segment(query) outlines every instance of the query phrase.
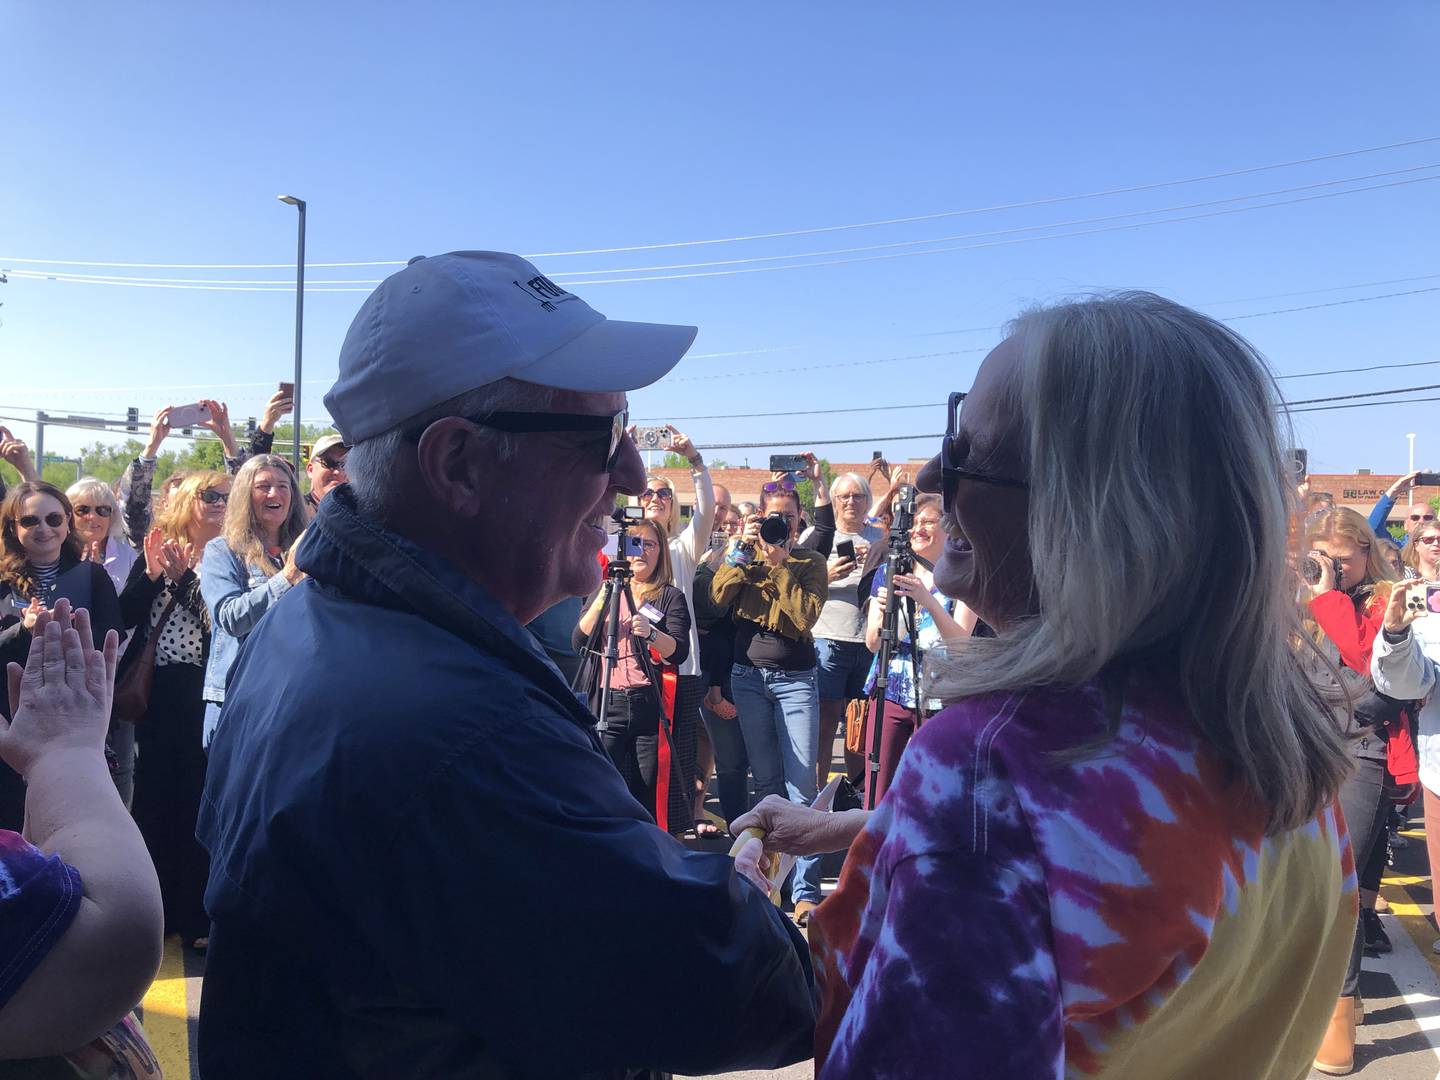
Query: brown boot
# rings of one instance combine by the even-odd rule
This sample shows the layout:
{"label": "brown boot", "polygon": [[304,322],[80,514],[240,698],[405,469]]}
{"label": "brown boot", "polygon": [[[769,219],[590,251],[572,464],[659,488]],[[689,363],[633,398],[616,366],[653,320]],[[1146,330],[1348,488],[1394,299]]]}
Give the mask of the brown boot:
{"label": "brown boot", "polygon": [[1329,1075],[1344,1075],[1353,1071],[1356,1031],[1355,1000],[1349,997],[1342,997],[1336,1004],[1325,1035],[1313,1063],[1315,1069]]}

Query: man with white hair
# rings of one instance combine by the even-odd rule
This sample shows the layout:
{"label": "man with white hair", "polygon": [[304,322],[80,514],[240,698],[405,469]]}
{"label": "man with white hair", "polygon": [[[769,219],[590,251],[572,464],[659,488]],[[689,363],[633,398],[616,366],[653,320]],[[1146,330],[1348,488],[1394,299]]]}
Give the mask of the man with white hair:
{"label": "man with white hair", "polygon": [[[637,494],[645,484],[642,462],[627,432],[626,392],[661,379],[690,347],[694,328],[610,321],[513,254],[458,252],[419,260],[386,280],[360,309],[341,348],[339,380],[324,400],[346,443],[348,483],[325,497],[295,560],[307,575],[250,634],[232,674],[210,764],[198,833],[213,858],[206,903],[213,920],[200,1024],[200,1061],[205,1077],[536,1077],[596,1080],[776,1067],[810,1057],[813,1020],[805,943],[726,855],[692,853],[655,827],[608,759],[589,715],[524,624],[565,596],[594,592],[606,522],[619,494]],[[703,989],[703,1008],[673,984],[676,972]]]}

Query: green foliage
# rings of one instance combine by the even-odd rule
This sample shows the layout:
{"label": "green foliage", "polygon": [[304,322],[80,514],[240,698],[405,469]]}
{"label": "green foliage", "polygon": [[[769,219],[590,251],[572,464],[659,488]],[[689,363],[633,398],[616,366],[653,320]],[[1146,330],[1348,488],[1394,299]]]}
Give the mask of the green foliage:
{"label": "green foliage", "polygon": [[1402,526],[1396,525],[1388,525],[1387,529],[1390,536],[1397,544],[1403,544],[1406,534],[1405,530]]}
{"label": "green foliage", "polygon": [[[807,478],[797,483],[797,492],[802,507],[808,519],[813,518],[814,506],[814,484]],[[822,476],[824,477],[827,487],[833,484],[834,479],[837,474],[827,459],[819,458]]]}

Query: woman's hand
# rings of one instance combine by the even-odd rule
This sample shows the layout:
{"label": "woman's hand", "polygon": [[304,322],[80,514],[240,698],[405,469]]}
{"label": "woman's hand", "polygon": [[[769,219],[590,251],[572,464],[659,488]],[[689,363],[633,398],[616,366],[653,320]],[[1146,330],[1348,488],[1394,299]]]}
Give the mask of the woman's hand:
{"label": "woman's hand", "polygon": [[145,536],[143,542],[143,551],[146,567],[146,575],[152,582],[157,580],[165,573],[164,556],[165,537],[160,527],[154,527]]}
{"label": "woman's hand", "polygon": [[42,616],[46,615],[46,610],[37,598],[33,598],[22,613],[21,618],[22,625],[33,634],[37,631]]}
{"label": "woman's hand", "polygon": [[799,456],[805,457],[807,464],[801,475],[817,484],[822,481],[822,469],[818,457],[812,452],[806,452]]}
{"label": "woman's hand", "polygon": [[934,609],[941,606],[931,591],[917,575],[897,575],[894,580],[894,590],[898,595],[912,600],[918,605],[933,613]]}
{"label": "woman's hand", "polygon": [[864,826],[865,812],[830,813],[792,803],[780,796],[770,795],[749,812],[735,819],[730,826],[732,834],[738,836],[748,828],[757,828],[764,833],[763,844],[765,851],[777,851],[797,856],[821,854],[846,849]]}
{"label": "woman's hand", "polygon": [[1400,634],[1405,633],[1414,621],[1427,613],[1423,592],[1418,589],[1405,588],[1403,583],[1396,583],[1386,607],[1383,624],[1383,628],[1387,633]]}
{"label": "woman's hand", "polygon": [[1400,477],[1387,489],[1387,494],[1392,500],[1411,486],[1419,474],[1420,470],[1416,470],[1408,473]]}
{"label": "woman's hand", "polygon": [[693,467],[701,464],[703,460],[700,453],[690,438],[686,435],[681,433],[672,425],[666,424],[667,428],[672,434],[671,448],[673,452],[683,455]]}
{"label": "woman's hand", "polygon": [[178,583],[192,567],[191,557],[194,552],[193,546],[187,544],[182,546],[178,541],[164,540],[160,556],[163,573],[172,583]]}
{"label": "woman's hand", "polygon": [[638,612],[631,617],[631,631],[632,635],[642,640],[647,639],[653,627],[651,620],[645,614]]}
{"label": "woman's hand", "polygon": [[169,418],[170,406],[165,406],[156,411],[152,420],[149,441],[143,454],[145,458],[152,459],[156,457],[160,447],[164,440],[170,433]]}
{"label": "woman's hand", "polygon": [[302,532],[287,551],[281,572],[292,586],[297,585],[307,576],[305,572],[299,569],[295,562],[296,553],[306,533]]}
{"label": "woman's hand", "polygon": [[228,406],[224,403],[211,399],[204,399],[199,403],[208,406],[211,418],[198,425],[212,431],[222,444],[226,456],[233,458],[238,455],[238,447],[235,441],[228,413]]}
{"label": "woman's hand", "polygon": [[82,561],[90,561],[104,564],[104,551],[105,541],[102,539],[85,544],[82,548],[81,555]]}
{"label": "woman's hand", "polygon": [[1325,553],[1313,550],[1307,554],[1320,566],[1320,576],[1314,584],[1306,583],[1312,599],[1335,589],[1337,585],[1333,560]]}
{"label": "woman's hand", "polygon": [[118,648],[118,636],[114,630],[107,631],[102,652],[93,649],[89,613],[83,609],[76,611],[72,622],[69,600],[61,599],[53,613],[43,613],[34,632],[26,665],[8,664],[8,691],[12,720],[7,726],[0,719],[0,757],[23,777],[47,754],[74,751],[102,755],[108,726]]}
{"label": "woman's hand", "polygon": [[832,583],[847,577],[854,572],[857,564],[856,559],[842,558],[829,566],[827,570],[828,580]]}
{"label": "woman's hand", "polygon": [[277,390],[268,400],[258,425],[259,430],[269,434],[273,433],[280,419],[291,412],[293,408],[293,396],[282,390]]}
{"label": "woman's hand", "polygon": [[27,445],[12,434],[8,428],[0,426],[0,458],[9,463],[19,474],[22,482],[34,482],[40,479]]}

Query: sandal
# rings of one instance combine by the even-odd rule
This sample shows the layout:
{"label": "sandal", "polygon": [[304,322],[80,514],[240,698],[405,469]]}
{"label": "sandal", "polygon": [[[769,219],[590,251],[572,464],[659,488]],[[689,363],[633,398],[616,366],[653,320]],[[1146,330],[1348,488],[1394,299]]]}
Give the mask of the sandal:
{"label": "sandal", "polygon": [[208,949],[208,937],[198,937],[186,943],[186,946],[198,954],[205,955]]}
{"label": "sandal", "polygon": [[713,822],[707,819],[696,820],[694,827],[694,831],[697,838],[711,838],[724,835],[724,831],[717,825]]}

